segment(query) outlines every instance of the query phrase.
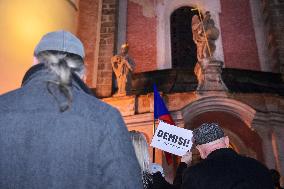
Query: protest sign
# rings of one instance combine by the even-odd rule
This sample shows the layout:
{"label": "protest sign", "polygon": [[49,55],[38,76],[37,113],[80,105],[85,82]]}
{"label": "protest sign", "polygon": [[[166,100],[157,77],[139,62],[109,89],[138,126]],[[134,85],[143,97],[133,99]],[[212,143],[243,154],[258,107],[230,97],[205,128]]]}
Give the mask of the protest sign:
{"label": "protest sign", "polygon": [[186,152],[190,150],[192,145],[192,131],[174,126],[161,121],[160,121],[154,136],[151,143],[151,146],[162,150],[179,156],[183,156]]}

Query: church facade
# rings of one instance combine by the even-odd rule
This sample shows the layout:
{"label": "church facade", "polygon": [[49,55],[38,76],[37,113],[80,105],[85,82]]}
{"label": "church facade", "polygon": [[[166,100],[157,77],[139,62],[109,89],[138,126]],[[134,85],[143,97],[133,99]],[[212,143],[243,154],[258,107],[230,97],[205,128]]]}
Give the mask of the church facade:
{"label": "church facade", "polygon": [[[153,92],[152,85],[155,83],[164,99],[176,125],[183,128],[192,129],[204,122],[218,122],[230,138],[231,145],[238,153],[258,159],[271,168],[277,169],[284,176],[284,46],[284,39],[281,33],[284,29],[282,20],[284,16],[284,2],[279,0],[265,0],[259,1],[249,0],[117,0],[81,0],[77,2],[78,8],[78,19],[77,34],[83,42],[86,50],[87,83],[102,100],[118,108],[123,116],[129,130],[137,130],[142,132],[146,135],[149,143],[153,134]],[[220,33],[218,38],[215,42],[216,48],[213,55],[218,64],[217,68],[211,68],[213,64],[203,69],[207,83],[205,88],[200,88],[200,80],[195,72],[197,59],[196,46],[192,39],[191,20],[194,14],[199,15],[202,19],[206,11],[209,11]],[[121,45],[126,42],[129,46],[129,53],[136,65],[131,83],[133,88],[128,96],[115,97],[115,81],[110,60],[112,56],[118,53]],[[162,152],[157,150],[156,154],[158,163],[162,163]]]}

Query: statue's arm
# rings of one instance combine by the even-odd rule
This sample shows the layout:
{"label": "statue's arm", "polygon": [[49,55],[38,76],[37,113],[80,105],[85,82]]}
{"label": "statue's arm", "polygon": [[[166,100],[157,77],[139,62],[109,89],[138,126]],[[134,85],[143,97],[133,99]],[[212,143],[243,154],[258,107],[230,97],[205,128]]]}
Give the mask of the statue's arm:
{"label": "statue's arm", "polygon": [[121,74],[120,73],[119,69],[117,65],[118,58],[116,54],[115,57],[114,55],[111,59],[112,68],[114,72],[117,77]]}
{"label": "statue's arm", "polygon": [[131,65],[130,65],[128,60],[124,59],[125,64],[130,71],[133,71],[133,69]]}

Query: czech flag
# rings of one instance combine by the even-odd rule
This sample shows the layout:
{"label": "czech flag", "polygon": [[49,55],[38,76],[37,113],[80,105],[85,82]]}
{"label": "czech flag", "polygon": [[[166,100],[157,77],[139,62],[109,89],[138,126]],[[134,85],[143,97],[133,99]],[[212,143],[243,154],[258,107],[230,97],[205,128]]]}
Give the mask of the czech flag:
{"label": "czech flag", "polygon": [[[156,85],[154,85],[154,118],[157,119],[161,120],[169,124],[174,125],[176,125],[175,124],[163,100],[157,90]],[[171,154],[166,152],[165,153],[166,160],[168,164],[169,165],[173,163],[173,159]]]}

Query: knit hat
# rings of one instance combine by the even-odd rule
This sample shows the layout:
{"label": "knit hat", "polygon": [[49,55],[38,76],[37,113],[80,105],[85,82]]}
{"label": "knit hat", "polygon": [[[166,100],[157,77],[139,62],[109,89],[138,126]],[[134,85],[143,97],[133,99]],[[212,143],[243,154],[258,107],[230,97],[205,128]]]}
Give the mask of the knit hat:
{"label": "knit hat", "polygon": [[216,140],[221,138],[224,137],[224,133],[221,127],[216,123],[203,123],[201,126],[193,130],[193,140],[197,146],[198,145],[205,144]]}
{"label": "knit hat", "polygon": [[76,36],[69,32],[62,30],[58,30],[60,31],[56,31],[45,34],[37,45],[34,51],[35,56],[39,54],[40,52],[48,50],[60,51],[74,54],[79,55],[82,59],[85,57],[84,48],[82,43]]}

